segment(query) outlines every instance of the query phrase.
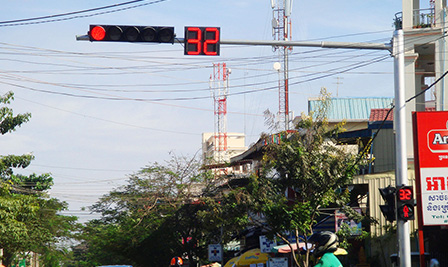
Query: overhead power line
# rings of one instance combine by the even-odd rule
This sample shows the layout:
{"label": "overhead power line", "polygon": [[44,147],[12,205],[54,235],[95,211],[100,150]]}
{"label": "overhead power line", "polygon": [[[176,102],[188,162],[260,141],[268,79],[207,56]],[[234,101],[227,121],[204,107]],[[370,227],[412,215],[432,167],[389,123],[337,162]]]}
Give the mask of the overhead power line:
{"label": "overhead power line", "polygon": [[[388,111],[384,117],[384,118],[377,131],[369,141],[363,150],[360,154],[355,163],[350,168],[350,169],[354,167],[360,162],[363,157],[363,156],[367,154],[367,151],[370,146],[376,138],[381,130],[382,130],[390,114],[396,106],[392,103],[391,102],[391,107]],[[425,89],[423,90],[419,93],[411,97],[405,101],[407,103],[411,101],[419,96],[423,94],[433,87],[439,82],[447,75],[448,75],[448,71],[444,72],[441,76]]]}
{"label": "overhead power line", "polygon": [[[52,22],[74,19],[80,18],[89,17],[111,13],[122,11],[143,6],[148,5],[155,4],[166,1],[168,0],[157,0],[132,6],[124,7],[119,9],[101,12],[85,15],[78,15],[81,14],[88,13],[102,10],[124,6],[146,1],[148,0],[135,0],[101,7],[83,10],[51,15],[44,16],[31,18],[21,19],[5,21],[0,21],[0,27],[11,26],[18,26],[34,24],[38,24]],[[68,18],[67,16],[73,16]]]}

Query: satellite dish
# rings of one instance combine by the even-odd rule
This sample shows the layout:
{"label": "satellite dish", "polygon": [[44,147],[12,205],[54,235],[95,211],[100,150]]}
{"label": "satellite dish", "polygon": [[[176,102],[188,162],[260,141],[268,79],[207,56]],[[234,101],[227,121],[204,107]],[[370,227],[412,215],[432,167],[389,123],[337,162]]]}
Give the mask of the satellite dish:
{"label": "satellite dish", "polygon": [[279,71],[281,68],[281,64],[279,62],[275,62],[273,65],[274,70]]}

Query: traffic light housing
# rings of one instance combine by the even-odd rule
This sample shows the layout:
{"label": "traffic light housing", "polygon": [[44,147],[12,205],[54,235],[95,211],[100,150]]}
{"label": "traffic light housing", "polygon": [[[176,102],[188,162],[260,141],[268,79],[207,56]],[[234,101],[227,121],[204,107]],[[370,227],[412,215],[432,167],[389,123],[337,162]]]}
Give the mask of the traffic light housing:
{"label": "traffic light housing", "polygon": [[387,221],[392,222],[396,220],[396,199],[395,195],[396,191],[396,187],[389,186],[385,188],[379,188],[379,191],[382,197],[385,202],[385,205],[380,205],[380,209]]}
{"label": "traffic light housing", "polygon": [[154,26],[140,26],[118,25],[90,25],[90,29],[88,33],[89,39],[91,41],[122,42],[145,42],[168,43],[174,43],[175,34],[174,31],[174,27]]}
{"label": "traffic light housing", "polygon": [[405,221],[410,220],[414,220],[415,218],[414,211],[415,201],[413,191],[413,187],[411,186],[406,186],[402,185],[402,186],[397,187],[396,195],[397,203],[397,219]]}

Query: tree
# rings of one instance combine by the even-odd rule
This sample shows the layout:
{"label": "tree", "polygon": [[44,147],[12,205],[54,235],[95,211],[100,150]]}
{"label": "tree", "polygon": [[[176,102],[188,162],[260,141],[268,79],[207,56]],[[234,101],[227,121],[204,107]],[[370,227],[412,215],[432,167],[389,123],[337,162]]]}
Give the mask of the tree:
{"label": "tree", "polygon": [[78,254],[83,266],[111,264],[131,264],[135,266],[166,266],[174,256],[184,256],[189,260],[191,266],[196,266],[197,262],[207,262],[209,244],[229,241],[233,233],[245,226],[247,213],[243,205],[232,205],[241,194],[236,191],[229,194],[217,194],[215,185],[221,177],[215,177],[209,171],[202,169],[202,162],[195,157],[179,156],[171,153],[171,158],[163,164],[156,162],[147,166],[129,177],[127,184],[112,191],[104,196],[91,207],[92,211],[101,213],[101,219],[89,221],[83,232],[83,239],[84,253]]}
{"label": "tree", "polygon": [[24,255],[31,251],[38,253],[42,255],[53,254],[60,250],[57,246],[59,242],[72,236],[71,231],[75,229],[76,223],[76,218],[56,214],[67,208],[66,204],[58,200],[30,194],[23,194],[11,193],[12,190],[4,183],[0,197],[0,245],[3,249],[3,264],[10,267],[18,253]]}
{"label": "tree", "polygon": [[201,191],[199,186],[208,180],[208,174],[200,170],[201,164],[195,157],[191,158],[172,154],[172,158],[164,164],[154,163],[131,175],[127,184],[112,191],[104,196],[91,207],[92,211],[101,213],[102,217],[88,223],[83,235],[87,252],[85,261],[89,265],[94,264],[133,264],[137,266],[160,266],[167,265],[172,257],[182,255],[187,244],[182,242],[183,233],[179,232],[188,228],[185,224],[186,220],[192,219],[184,214],[200,196]]}
{"label": "tree", "polygon": [[[326,117],[326,112],[331,100],[325,91],[321,91],[322,105],[319,111],[309,116],[302,115],[301,121],[297,124],[295,133],[285,133],[281,143],[269,145],[263,157],[263,170],[259,176],[255,177],[247,188],[247,192],[254,203],[254,210],[260,212],[265,215],[266,221],[257,223],[269,231],[269,236],[276,236],[291,244],[284,233],[288,231],[294,231],[297,243],[306,241],[313,232],[312,228],[321,214],[321,210],[330,206],[349,209],[346,205],[350,197],[347,188],[357,170],[358,156],[354,153],[349,153],[345,146],[337,145],[335,138],[343,129],[343,123],[339,124],[334,127],[329,127]],[[296,266],[309,266],[309,249],[305,255],[300,254],[294,257]],[[294,199],[287,199],[284,192],[289,189],[295,193]]]}
{"label": "tree", "polygon": [[[65,238],[71,238],[71,231],[75,229],[76,223],[76,217],[62,216],[57,213],[67,208],[67,204],[56,199],[48,197],[45,192],[53,186],[53,179],[50,174],[43,174],[39,175],[33,174],[27,176],[13,173],[15,168],[26,168],[35,157],[30,154],[20,155],[10,155],[0,156],[0,246],[3,250],[2,262],[6,266],[11,266],[15,257],[19,254],[25,255],[31,251],[39,253],[47,260],[50,254],[55,255],[60,250],[57,244]],[[7,106],[13,99],[13,93],[9,92],[0,98],[0,131],[2,135],[13,132],[18,127],[29,120],[31,116],[29,113],[14,115],[12,109]],[[48,266],[59,266],[53,264]]]}

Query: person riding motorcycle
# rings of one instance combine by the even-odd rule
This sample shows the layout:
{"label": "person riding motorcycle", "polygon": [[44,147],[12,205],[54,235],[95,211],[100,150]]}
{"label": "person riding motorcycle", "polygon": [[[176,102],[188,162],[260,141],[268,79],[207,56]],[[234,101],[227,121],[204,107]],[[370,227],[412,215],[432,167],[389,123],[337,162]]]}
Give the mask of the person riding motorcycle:
{"label": "person riding motorcycle", "polygon": [[317,258],[318,262],[314,267],[342,267],[342,265],[338,258],[334,254],[338,247],[339,241],[337,235],[331,232],[327,231],[319,232],[313,234],[307,241],[314,245],[313,255]]}

